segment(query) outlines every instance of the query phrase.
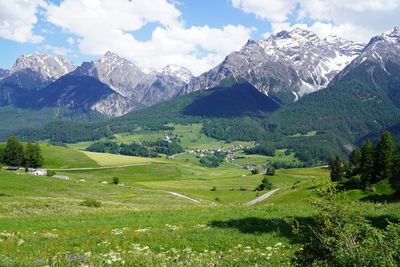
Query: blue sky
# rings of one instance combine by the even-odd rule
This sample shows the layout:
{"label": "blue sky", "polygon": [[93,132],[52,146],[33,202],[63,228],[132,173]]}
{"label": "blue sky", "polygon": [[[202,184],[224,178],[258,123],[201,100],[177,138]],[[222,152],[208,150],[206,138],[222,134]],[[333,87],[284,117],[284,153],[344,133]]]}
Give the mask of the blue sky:
{"label": "blue sky", "polygon": [[19,55],[41,52],[64,56],[78,64],[82,62],[97,59],[107,51],[112,51],[128,59],[142,68],[161,68],[168,64],[175,64],[187,67],[196,75],[218,64],[226,55],[241,48],[248,39],[264,39],[272,32],[300,27],[312,30],[322,37],[332,34],[359,42],[367,42],[370,37],[388,30],[399,24],[400,0],[355,0],[351,2],[343,0],[153,0],[0,0],[0,45],[2,53],[0,59],[0,68],[10,68]]}

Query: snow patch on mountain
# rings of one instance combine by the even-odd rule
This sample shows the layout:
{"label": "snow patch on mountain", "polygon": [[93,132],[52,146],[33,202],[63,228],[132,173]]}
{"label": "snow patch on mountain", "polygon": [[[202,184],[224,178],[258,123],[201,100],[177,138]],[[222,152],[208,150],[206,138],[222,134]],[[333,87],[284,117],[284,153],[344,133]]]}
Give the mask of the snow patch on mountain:
{"label": "snow patch on mountain", "polygon": [[61,56],[52,56],[47,54],[41,53],[36,53],[38,54],[22,55],[18,57],[15,63],[12,67],[10,71],[10,75],[23,70],[29,69],[38,73],[42,75],[45,80],[55,80],[68,73],[72,72],[76,67],[73,62],[70,61]]}
{"label": "snow patch on mountain", "polygon": [[230,77],[246,79],[260,91],[287,103],[297,100],[296,96],[300,97],[306,94],[325,88],[336,74],[361,53],[364,45],[345,40],[335,36],[331,36],[322,39],[312,32],[297,28],[291,31],[281,31],[265,40],[257,41],[249,40],[241,50],[228,55],[220,65],[192,80],[180,93],[183,94],[216,86],[223,80]]}

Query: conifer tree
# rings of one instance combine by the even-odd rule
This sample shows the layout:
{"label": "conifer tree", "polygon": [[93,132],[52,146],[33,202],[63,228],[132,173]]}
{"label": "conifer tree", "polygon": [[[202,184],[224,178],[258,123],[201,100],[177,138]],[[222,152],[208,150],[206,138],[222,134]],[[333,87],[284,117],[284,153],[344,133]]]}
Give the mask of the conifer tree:
{"label": "conifer tree", "polygon": [[26,147],[25,158],[25,162],[27,167],[37,168],[43,165],[43,158],[41,154],[41,150],[40,149],[39,144],[33,144],[30,142],[29,142]]}
{"label": "conifer tree", "polygon": [[361,150],[357,148],[351,152],[349,159],[350,167],[354,168],[358,168],[360,166],[361,162]]}
{"label": "conifer tree", "polygon": [[338,155],[337,155],[331,165],[331,170],[330,177],[332,181],[341,181],[344,175],[343,164],[343,163]]}
{"label": "conifer tree", "polygon": [[374,150],[372,142],[368,141],[363,145],[363,146],[361,150],[361,161],[360,165],[361,179],[364,186],[364,188],[368,187],[373,181],[374,156],[373,151]]}
{"label": "conifer tree", "polygon": [[392,164],[394,149],[394,142],[392,136],[390,132],[384,132],[382,136],[375,149],[374,162],[374,173],[373,182],[377,182],[384,179],[391,179],[392,171]]}
{"label": "conifer tree", "polygon": [[12,136],[8,138],[6,146],[4,152],[4,163],[11,166],[22,166],[24,161],[24,153],[22,144],[19,141],[16,137]]}
{"label": "conifer tree", "polygon": [[396,192],[397,195],[400,195],[400,145],[399,145],[393,157],[392,174],[390,179],[389,180],[390,183],[392,187]]}
{"label": "conifer tree", "polygon": [[0,164],[4,163],[4,148],[2,147],[0,147]]}

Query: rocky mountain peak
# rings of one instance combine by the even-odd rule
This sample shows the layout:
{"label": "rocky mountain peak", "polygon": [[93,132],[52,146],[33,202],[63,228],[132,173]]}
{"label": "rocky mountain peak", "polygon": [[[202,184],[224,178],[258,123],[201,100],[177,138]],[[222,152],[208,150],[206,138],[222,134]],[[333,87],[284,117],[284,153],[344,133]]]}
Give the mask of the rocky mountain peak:
{"label": "rocky mountain peak", "polygon": [[361,53],[363,45],[338,38],[321,39],[313,32],[300,28],[296,28],[290,31],[283,31],[270,35],[266,40],[256,41],[249,41],[240,51],[229,54],[222,63],[208,72],[194,79],[182,90],[181,94],[217,86],[221,81],[230,77],[246,79],[256,88],[265,94],[275,97],[282,103],[289,103],[306,94],[325,88],[333,77],[357,56]]}
{"label": "rocky mountain peak", "polygon": [[1,69],[0,67],[0,80],[4,79],[5,78],[9,75],[10,71],[6,69]]}
{"label": "rocky mountain peak", "polygon": [[193,77],[193,74],[187,68],[180,66],[172,64],[165,66],[161,71],[160,70],[161,75],[165,75],[175,77],[185,82],[185,83],[189,83]]}
{"label": "rocky mountain peak", "polygon": [[10,71],[10,75],[19,71],[29,69],[38,73],[42,75],[44,79],[49,80],[55,80],[64,75],[68,73],[73,71],[76,67],[73,62],[70,61],[61,56],[53,56],[43,53],[35,53],[37,54],[23,55],[19,56]]}

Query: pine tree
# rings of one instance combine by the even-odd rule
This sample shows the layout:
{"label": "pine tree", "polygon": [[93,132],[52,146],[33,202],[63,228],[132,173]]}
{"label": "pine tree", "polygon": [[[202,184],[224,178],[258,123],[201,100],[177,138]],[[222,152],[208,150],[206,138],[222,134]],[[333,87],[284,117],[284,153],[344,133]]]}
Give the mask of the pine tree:
{"label": "pine tree", "polygon": [[29,142],[26,147],[25,158],[25,163],[27,167],[37,168],[43,165],[43,158],[41,154],[41,150],[40,149],[39,144],[33,144],[30,142]]}
{"label": "pine tree", "polygon": [[374,159],[375,157],[374,166],[374,183],[384,179],[391,179],[392,171],[392,164],[394,149],[394,142],[392,136],[390,132],[384,132],[381,138],[376,147],[375,152]]}
{"label": "pine tree", "polygon": [[373,182],[374,157],[373,150],[374,150],[372,142],[368,141],[363,145],[363,146],[361,150],[361,160],[360,167],[361,179],[365,189],[367,187]]}
{"label": "pine tree", "polygon": [[41,149],[39,145],[40,144],[34,143],[35,160],[35,164],[36,166],[34,167],[38,168],[36,167],[41,167],[43,165],[44,161],[44,159],[42,155]]}
{"label": "pine tree", "polygon": [[360,166],[361,162],[361,150],[357,148],[351,152],[349,159],[350,167],[354,168],[358,168]]}
{"label": "pine tree", "polygon": [[331,165],[331,170],[330,177],[332,181],[340,181],[343,179],[344,173],[343,167],[343,163],[338,155],[337,155]]}
{"label": "pine tree", "polygon": [[19,141],[16,137],[12,136],[8,138],[6,146],[4,152],[4,163],[11,166],[22,166],[24,161],[24,153],[22,144]]}
{"label": "pine tree", "polygon": [[400,195],[400,145],[399,145],[393,157],[392,174],[390,179],[389,180],[390,183],[392,187],[396,192],[397,195]]}
{"label": "pine tree", "polygon": [[0,164],[4,163],[4,148],[2,147],[0,147]]}

